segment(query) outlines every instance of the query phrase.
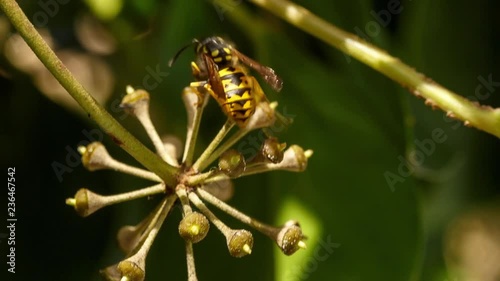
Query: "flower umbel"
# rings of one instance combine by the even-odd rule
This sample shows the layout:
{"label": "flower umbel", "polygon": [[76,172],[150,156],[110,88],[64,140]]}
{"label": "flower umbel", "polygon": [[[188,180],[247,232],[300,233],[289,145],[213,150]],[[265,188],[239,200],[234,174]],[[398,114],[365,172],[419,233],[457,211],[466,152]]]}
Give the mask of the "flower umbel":
{"label": "flower umbel", "polygon": [[[203,110],[209,98],[208,94],[201,89],[190,87],[185,88],[182,94],[188,115],[188,123],[186,143],[182,153],[175,138],[160,138],[149,116],[149,94],[143,90],[136,90],[129,86],[121,104],[124,110],[138,119],[145,129],[161,159],[178,169],[176,185],[168,185],[155,173],[119,162],[110,156],[102,143],[95,142],[78,149],[82,156],[82,162],[89,171],[111,169],[153,181],[153,185],[130,192],[106,196],[95,193],[85,188],[78,190],[75,196],[66,200],[67,204],[73,206],[79,215],[85,217],[106,206],[143,197],[155,195],[163,196],[163,200],[144,220],[134,226],[124,226],[119,231],[117,237],[120,248],[124,251],[126,258],[118,263],[101,270],[102,274],[107,280],[120,281],[136,281],[145,279],[145,261],[150,248],[169,212],[177,201],[182,206],[183,218],[179,224],[179,234],[185,241],[188,277],[189,281],[197,280],[194,260],[193,245],[204,239],[212,224],[224,235],[229,254],[238,258],[251,254],[254,242],[252,233],[245,229],[232,229],[224,223],[208,208],[207,203],[223,211],[274,240],[284,254],[290,255],[305,247],[305,238],[298,223],[292,220],[279,227],[269,226],[241,212],[224,202],[230,198],[233,193],[232,179],[239,177],[275,170],[282,170],[299,172],[305,170],[308,159],[312,154],[311,150],[304,150],[295,144],[286,149],[286,144],[271,136],[264,141],[259,154],[248,160],[239,152],[231,147],[253,130],[270,127],[275,121],[278,114],[275,110],[277,104],[263,101],[258,104],[255,113],[250,119],[246,127],[240,128],[233,135],[228,136],[235,124],[230,118],[201,155],[195,160],[194,155],[196,140]],[[210,167],[218,158],[218,164]]]}

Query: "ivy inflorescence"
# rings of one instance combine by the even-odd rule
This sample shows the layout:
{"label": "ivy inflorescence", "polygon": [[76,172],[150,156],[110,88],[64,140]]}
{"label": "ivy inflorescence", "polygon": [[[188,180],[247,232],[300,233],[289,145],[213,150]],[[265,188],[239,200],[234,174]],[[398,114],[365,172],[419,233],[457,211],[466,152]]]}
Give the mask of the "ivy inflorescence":
{"label": "ivy inflorescence", "polygon": [[[86,188],[79,189],[74,197],[66,200],[67,204],[74,207],[78,214],[85,218],[103,207],[135,199],[157,195],[164,197],[156,208],[145,218],[135,226],[123,226],[118,232],[117,237],[118,243],[125,256],[123,260],[102,270],[102,275],[109,280],[131,281],[145,280],[145,261],[149,250],[158,232],[170,211],[176,203],[181,204],[183,217],[179,224],[179,235],[185,240],[188,280],[197,280],[194,260],[193,245],[204,239],[212,224],[225,236],[228,251],[232,257],[242,257],[251,254],[254,242],[252,233],[245,229],[233,229],[220,220],[210,209],[206,203],[221,210],[274,240],[284,254],[290,255],[305,247],[305,238],[298,222],[292,219],[277,227],[265,224],[243,213],[225,202],[233,195],[232,179],[275,170],[281,170],[297,172],[304,171],[312,151],[303,149],[297,145],[288,146],[284,143],[280,143],[276,137],[270,136],[262,143],[258,154],[250,158],[246,158],[232,146],[253,130],[270,128],[276,120],[276,111],[277,103],[265,100],[259,102],[246,127],[234,126],[234,121],[229,118],[218,133],[200,156],[195,159],[194,154],[197,136],[202,114],[210,96],[200,88],[186,87],[182,94],[188,117],[186,143],[182,149],[179,139],[171,136],[161,137],[157,132],[150,118],[149,110],[150,98],[148,91],[133,88],[129,86],[120,106],[128,113],[136,117],[146,131],[162,161],[173,167],[175,184],[167,183],[158,175],[151,171],[126,164],[114,159],[101,142],[93,142],[86,146],[78,147],[84,167],[91,171],[110,169],[152,181],[152,185],[129,192],[106,196],[95,193]],[[236,132],[227,136],[236,127]],[[210,166],[217,161],[216,165]]]}

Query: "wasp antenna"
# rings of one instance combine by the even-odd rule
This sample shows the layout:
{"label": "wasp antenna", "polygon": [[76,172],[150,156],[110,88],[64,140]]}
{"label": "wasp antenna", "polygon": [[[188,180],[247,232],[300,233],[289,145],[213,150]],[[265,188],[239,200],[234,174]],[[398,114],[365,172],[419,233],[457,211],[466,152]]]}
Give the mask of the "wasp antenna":
{"label": "wasp antenna", "polygon": [[177,60],[180,55],[184,51],[188,48],[200,42],[196,39],[192,39],[194,40],[188,44],[184,46],[176,53],[174,57],[169,60],[168,65],[170,67],[172,67],[173,63]]}

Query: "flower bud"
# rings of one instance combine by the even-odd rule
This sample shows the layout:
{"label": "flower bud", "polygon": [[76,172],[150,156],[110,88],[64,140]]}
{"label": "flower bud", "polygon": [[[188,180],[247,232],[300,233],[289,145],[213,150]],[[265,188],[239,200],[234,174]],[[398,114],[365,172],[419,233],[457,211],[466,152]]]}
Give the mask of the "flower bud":
{"label": "flower bud", "polygon": [[252,249],[253,245],[253,236],[249,231],[242,229],[239,230],[232,230],[232,232],[227,238],[227,245],[231,256],[236,257],[242,257],[251,254]]}
{"label": "flower bud", "polygon": [[305,170],[307,166],[308,159],[312,154],[312,150],[304,151],[300,146],[296,145],[292,145],[285,151],[283,160],[278,164],[281,169],[290,171],[301,172]]}
{"label": "flower bud", "polygon": [[245,171],[246,167],[246,162],[242,154],[237,151],[238,150],[233,149],[229,149],[220,156],[218,166],[220,171],[231,177],[237,177],[241,175]]}
{"label": "flower bud", "polygon": [[103,207],[106,206],[106,202],[101,195],[94,193],[85,188],[82,188],[77,191],[74,198],[69,198],[66,200],[66,204],[74,207],[76,211],[80,216],[84,217],[88,216]]}
{"label": "flower bud", "polygon": [[121,272],[122,277],[121,281],[125,277],[127,281],[143,281],[145,278],[145,268],[143,263],[145,263],[143,261],[138,263],[129,259],[128,259],[119,263],[117,267],[120,272]]}
{"label": "flower bud", "polygon": [[270,106],[269,102],[263,101],[257,104],[255,113],[249,119],[245,129],[247,130],[251,130],[272,126],[276,120],[274,108]]}
{"label": "flower bud", "polygon": [[193,243],[196,243],[204,239],[208,232],[210,227],[209,221],[205,216],[200,213],[196,212],[191,212],[184,217],[181,221],[179,225],[179,233],[182,238]]}
{"label": "flower bud", "polygon": [[120,107],[124,109],[127,113],[132,114],[136,114],[136,110],[149,110],[149,102],[150,98],[149,93],[142,89],[136,90],[130,87],[127,87],[127,95],[124,96],[121,102]]}
{"label": "flower bud", "polygon": [[304,237],[301,229],[298,223],[294,221],[289,221],[282,227],[277,236],[276,241],[283,253],[287,255],[291,255],[301,248],[305,248],[305,244],[303,241]]}
{"label": "flower bud", "polygon": [[279,163],[283,160],[284,154],[284,150],[286,147],[286,143],[279,143],[278,139],[273,137],[270,137],[265,140],[262,145],[260,151],[265,160],[272,162],[271,163],[277,164]]}
{"label": "flower bud", "polygon": [[111,157],[102,143],[98,142],[93,142],[86,146],[87,147],[82,146],[78,147],[78,150],[82,156],[81,160],[84,167],[90,171],[92,171],[109,168],[108,164]]}

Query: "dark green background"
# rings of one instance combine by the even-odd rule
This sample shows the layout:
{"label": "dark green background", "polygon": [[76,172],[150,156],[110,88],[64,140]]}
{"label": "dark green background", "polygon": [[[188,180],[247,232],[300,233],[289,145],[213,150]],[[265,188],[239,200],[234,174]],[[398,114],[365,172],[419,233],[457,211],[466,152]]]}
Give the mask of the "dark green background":
{"label": "dark green background", "polygon": [[[181,90],[191,81],[189,62],[194,56],[191,50],[182,55],[171,70],[165,65],[179,48],[194,38],[222,35],[233,40],[240,51],[275,69],[284,80],[284,87],[279,96],[263,85],[269,98],[280,102],[280,109],[295,116],[295,123],[279,137],[289,144],[298,144],[315,152],[306,171],[299,174],[279,172],[235,180],[236,193],[230,204],[263,221],[279,224],[290,218],[299,219],[308,238],[308,251],[300,251],[292,257],[284,257],[266,237],[254,231],[255,243],[252,255],[239,260],[228,256],[223,237],[214,227],[205,241],[194,246],[199,280],[443,280],[450,279],[442,259],[442,234],[451,220],[471,207],[492,202],[500,193],[497,166],[500,146],[497,138],[444,119],[443,112],[433,111],[414,96],[384,76],[270,14],[244,1],[229,1],[235,6],[225,11],[210,1],[193,0],[173,1],[141,1],[125,0],[122,12],[115,18],[104,23],[119,42],[117,52],[105,58],[116,76],[115,92],[110,101],[120,98],[127,84],[140,85],[147,66],[159,66],[170,74],[151,92],[153,120],[161,133],[172,133],[184,138],[185,114],[180,97]],[[135,224],[153,208],[157,199],[135,201],[107,208],[85,219],[79,217],[63,202],[82,186],[105,195],[142,188],[147,182],[113,172],[103,171],[91,173],[79,166],[58,181],[51,165],[54,161],[65,163],[66,146],[74,147],[85,138],[81,131],[97,128],[92,121],[52,103],[38,92],[27,75],[16,70],[2,58],[2,67],[11,78],[2,78],[1,128],[2,167],[15,166],[17,183],[17,264],[15,280],[98,280],[98,270],[122,259],[113,237],[123,224]],[[375,24],[371,11],[379,12],[387,8],[387,1],[317,1],[297,1],[326,20],[350,32],[364,31],[371,42],[387,50],[444,86],[465,96],[474,96],[479,76],[500,80],[498,4],[493,1],[436,1],[426,0],[402,1],[402,12],[393,16],[386,27]],[[147,259],[147,280],[186,280],[184,245],[176,230],[181,215],[177,209],[167,220]],[[415,142],[431,138],[435,129],[443,131],[447,139],[426,156],[416,173],[391,189],[384,177],[385,172],[397,173],[400,160]],[[48,27],[61,47],[82,49],[73,35],[73,20],[79,14],[93,11],[80,1],[69,1],[49,22]],[[199,148],[210,140],[225,119],[212,100],[203,119]],[[130,163],[136,163],[107,138],[103,140],[114,157]],[[132,117],[121,122],[151,147],[145,135]],[[29,16],[42,8],[34,1],[20,1]],[[499,106],[497,90],[481,103]],[[336,243],[333,253],[323,249],[320,241]],[[229,226],[241,227],[237,222],[221,214]],[[380,30],[366,30],[367,25],[379,26]],[[2,258],[4,262],[5,244],[2,240]],[[133,37],[147,31],[139,40]]]}

